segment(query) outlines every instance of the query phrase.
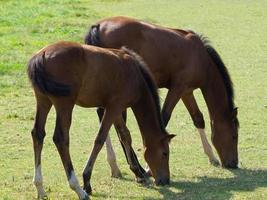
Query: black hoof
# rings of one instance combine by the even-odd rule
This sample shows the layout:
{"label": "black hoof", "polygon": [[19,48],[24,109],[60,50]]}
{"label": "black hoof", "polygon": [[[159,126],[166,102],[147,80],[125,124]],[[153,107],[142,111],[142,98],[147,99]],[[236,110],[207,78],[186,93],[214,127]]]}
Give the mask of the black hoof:
{"label": "black hoof", "polygon": [[83,189],[84,189],[84,192],[85,190],[88,195],[92,195],[92,189],[89,183],[86,187],[85,185]]}

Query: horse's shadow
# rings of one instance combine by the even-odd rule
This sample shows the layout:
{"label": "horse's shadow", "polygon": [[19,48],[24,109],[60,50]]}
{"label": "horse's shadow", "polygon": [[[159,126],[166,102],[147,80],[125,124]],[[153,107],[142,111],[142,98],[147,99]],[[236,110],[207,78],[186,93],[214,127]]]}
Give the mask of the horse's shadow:
{"label": "horse's shadow", "polygon": [[223,178],[205,177],[207,176],[200,177],[196,177],[196,182],[186,181],[175,181],[171,182],[171,185],[162,187],[148,187],[156,190],[162,194],[163,198],[153,198],[149,197],[144,199],[154,200],[159,199],[202,199],[209,200],[207,199],[226,200],[231,199],[231,198],[235,192],[249,192],[253,191],[258,188],[263,187],[267,187],[267,170],[237,169],[239,170],[231,170],[235,177],[227,178]]}

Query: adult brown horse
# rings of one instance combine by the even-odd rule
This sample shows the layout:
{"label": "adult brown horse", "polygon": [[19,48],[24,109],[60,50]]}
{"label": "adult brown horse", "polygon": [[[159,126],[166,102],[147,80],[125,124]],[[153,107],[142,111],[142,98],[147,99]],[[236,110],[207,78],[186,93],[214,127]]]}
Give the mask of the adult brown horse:
{"label": "adult brown horse", "polygon": [[118,48],[124,45],[136,51],[145,61],[152,72],[159,88],[167,88],[168,92],[163,106],[162,117],[166,126],[174,108],[181,97],[190,114],[194,124],[199,131],[204,149],[204,152],[208,155],[210,162],[214,164],[218,163],[209,144],[204,131],[205,125],[202,113],[199,109],[193,94],[193,90],[200,88],[208,107],[211,121],[212,137],[212,141],[219,155],[223,167],[230,168],[237,168],[238,160],[238,128],[237,109],[234,105],[234,93],[230,76],[223,62],[217,52],[209,43],[207,39],[192,32],[183,30],[167,28],[125,17],[112,17],[100,21],[91,27],[85,39],[85,42],[96,46]]}
{"label": "adult brown horse", "polygon": [[[127,107],[131,107],[136,117],[142,136],[145,148],[144,157],[151,169],[156,184],[165,184],[169,183],[169,142],[173,135],[169,135],[166,130],[161,119],[159,100],[156,86],[150,74],[141,58],[130,50],[124,49],[120,50],[108,49],[68,42],[60,42],[46,47],[42,49],[30,59],[28,66],[28,75],[33,87],[37,103],[37,107],[34,127],[32,131],[32,135],[35,159],[35,170],[34,183],[38,192],[38,196],[42,198],[45,194],[42,182],[41,163],[41,154],[45,132],[45,127],[46,119],[52,105],[54,105],[56,112],[56,125],[53,140],[59,153],[71,188],[76,192],[80,199],[89,199],[87,193],[91,193],[90,179],[95,160],[105,141],[110,128],[113,123],[119,132],[121,141],[124,145],[125,149],[131,149],[131,141],[128,136],[129,132],[122,117],[122,113]],[[75,104],[84,107],[102,107],[106,109],[89,159],[83,173],[84,190],[82,190],[75,175],[69,151],[69,131],[71,123],[72,112]]]}

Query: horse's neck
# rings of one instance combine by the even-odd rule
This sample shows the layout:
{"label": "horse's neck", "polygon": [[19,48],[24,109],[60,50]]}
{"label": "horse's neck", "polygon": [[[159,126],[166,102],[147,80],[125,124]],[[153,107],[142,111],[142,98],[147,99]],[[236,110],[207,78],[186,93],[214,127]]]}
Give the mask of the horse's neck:
{"label": "horse's neck", "polygon": [[138,125],[142,135],[144,145],[147,146],[150,142],[159,138],[161,138],[164,133],[161,128],[160,122],[157,115],[156,106],[151,96],[146,92],[144,92],[141,96],[141,97],[138,101],[132,108],[132,109],[137,120]]}
{"label": "horse's neck", "polygon": [[230,114],[229,110],[228,99],[226,90],[223,79],[222,78],[217,68],[218,67],[211,63],[210,68],[207,77],[209,77],[208,84],[203,88],[201,88],[204,98],[208,108],[211,120],[215,121],[219,121],[224,120],[226,116]]}

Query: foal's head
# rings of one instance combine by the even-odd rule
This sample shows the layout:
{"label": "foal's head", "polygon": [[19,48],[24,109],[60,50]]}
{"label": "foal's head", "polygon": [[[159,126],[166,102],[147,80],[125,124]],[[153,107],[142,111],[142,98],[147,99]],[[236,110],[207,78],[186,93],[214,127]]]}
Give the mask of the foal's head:
{"label": "foal's head", "polygon": [[155,140],[155,144],[151,144],[145,148],[144,157],[150,168],[152,175],[155,179],[156,186],[157,185],[162,185],[169,184],[170,180],[169,163],[169,144],[170,140],[176,135],[166,135],[162,138],[158,140]]}
{"label": "foal's head", "polygon": [[222,163],[222,166],[228,168],[238,168],[238,133],[239,123],[237,117],[237,108],[234,108],[229,119],[225,119],[224,121],[216,123],[211,122],[212,134],[212,141],[217,151],[219,156]]}

